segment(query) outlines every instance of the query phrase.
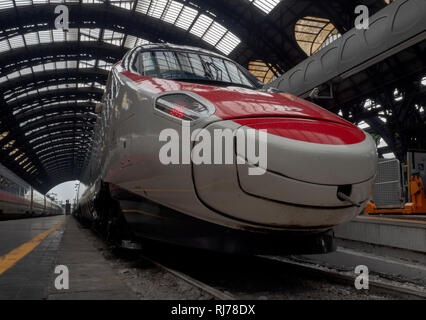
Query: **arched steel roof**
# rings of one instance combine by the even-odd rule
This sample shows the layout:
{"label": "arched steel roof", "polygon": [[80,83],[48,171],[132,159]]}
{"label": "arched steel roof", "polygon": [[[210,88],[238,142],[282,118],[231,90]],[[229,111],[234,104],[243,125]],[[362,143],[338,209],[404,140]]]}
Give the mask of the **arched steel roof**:
{"label": "arched steel roof", "polygon": [[0,148],[1,162],[43,192],[64,181],[79,178],[90,150],[95,120],[93,110],[95,103],[101,99],[103,87],[112,64],[120,60],[127,50],[138,44],[153,42],[167,42],[200,47],[227,55],[247,67],[251,61],[262,61],[278,74],[289,69],[307,57],[297,44],[294,33],[296,22],[303,17],[311,16],[329,19],[341,33],[350,29],[354,18],[353,7],[358,4],[368,4],[373,13],[387,4],[382,0],[332,0],[328,1],[298,0],[107,0],[66,0],[61,2],[69,8],[69,31],[56,30],[54,25],[55,17],[54,8],[59,4],[46,0],[0,0]]}

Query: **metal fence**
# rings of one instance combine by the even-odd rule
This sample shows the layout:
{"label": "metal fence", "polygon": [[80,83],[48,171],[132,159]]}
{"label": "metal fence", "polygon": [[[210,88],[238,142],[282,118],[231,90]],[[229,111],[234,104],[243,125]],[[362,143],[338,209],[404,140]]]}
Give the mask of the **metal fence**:
{"label": "metal fence", "polygon": [[378,208],[402,208],[404,203],[402,188],[401,183],[401,168],[400,161],[396,159],[390,160],[379,160],[376,181],[375,183],[373,200],[377,207]]}

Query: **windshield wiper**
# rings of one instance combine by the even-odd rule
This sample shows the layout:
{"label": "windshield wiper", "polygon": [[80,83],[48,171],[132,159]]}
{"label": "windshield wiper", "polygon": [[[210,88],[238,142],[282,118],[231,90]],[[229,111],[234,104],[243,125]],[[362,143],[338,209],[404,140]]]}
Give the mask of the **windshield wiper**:
{"label": "windshield wiper", "polygon": [[201,59],[201,61],[205,74],[206,77],[210,79],[214,80],[214,78],[209,65],[208,64],[208,63]]}
{"label": "windshield wiper", "polygon": [[209,68],[209,70],[214,69],[216,73],[216,76],[215,80],[220,80],[221,82],[223,78],[222,77],[222,70],[218,67],[212,62],[206,62],[206,64]]}

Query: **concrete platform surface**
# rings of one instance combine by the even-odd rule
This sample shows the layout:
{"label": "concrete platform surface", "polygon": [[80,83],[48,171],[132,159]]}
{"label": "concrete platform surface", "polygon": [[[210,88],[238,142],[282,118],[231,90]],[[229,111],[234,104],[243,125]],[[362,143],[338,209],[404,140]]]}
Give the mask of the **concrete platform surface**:
{"label": "concrete platform surface", "polygon": [[359,216],[350,222],[335,229],[335,237],[347,240],[356,241],[387,247],[397,248],[425,254],[426,252],[426,222],[421,219],[407,218],[403,216],[384,217],[378,216]]}
{"label": "concrete platform surface", "polygon": [[[63,224],[60,224],[65,217],[62,216],[6,221],[0,221],[0,299],[28,299],[32,300],[45,299],[76,299],[80,300],[89,299],[137,299],[136,295],[118,277],[108,262],[86,237],[73,217],[67,217]],[[58,290],[55,286],[55,279],[60,274],[55,274],[55,268],[59,265],[67,266],[69,273],[69,290]]]}
{"label": "concrete platform surface", "polygon": [[342,247],[338,247],[337,251],[332,253],[320,255],[312,255],[302,256],[307,260],[336,269],[344,271],[349,271],[353,272],[357,266],[362,265],[367,266],[370,272],[386,276],[387,277],[417,284],[423,287],[426,287],[426,256],[422,257],[421,261],[414,262],[394,257],[386,256],[382,256],[376,253],[372,254],[358,250],[354,250]]}

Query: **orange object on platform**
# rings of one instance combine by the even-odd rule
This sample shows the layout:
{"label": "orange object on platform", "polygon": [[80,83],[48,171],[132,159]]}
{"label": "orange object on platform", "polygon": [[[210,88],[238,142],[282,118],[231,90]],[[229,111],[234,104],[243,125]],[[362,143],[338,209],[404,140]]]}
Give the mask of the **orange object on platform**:
{"label": "orange object on platform", "polygon": [[412,202],[405,204],[403,209],[377,209],[377,206],[373,202],[369,202],[366,207],[365,212],[368,214],[415,214],[426,213],[426,199],[423,181],[419,176],[412,176],[410,180],[409,187]]}

